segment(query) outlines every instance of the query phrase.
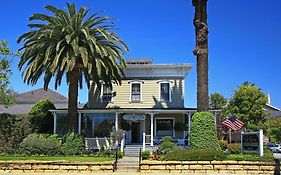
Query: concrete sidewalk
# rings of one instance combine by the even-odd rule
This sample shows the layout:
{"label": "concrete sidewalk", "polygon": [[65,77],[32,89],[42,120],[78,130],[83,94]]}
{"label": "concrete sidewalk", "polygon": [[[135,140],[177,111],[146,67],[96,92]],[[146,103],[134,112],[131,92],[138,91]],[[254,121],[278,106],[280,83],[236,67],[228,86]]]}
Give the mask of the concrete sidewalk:
{"label": "concrete sidewalk", "polygon": [[[0,173],[0,175],[22,175],[20,174],[27,175],[206,175],[204,174],[198,174],[190,173],[192,174],[184,173],[149,173],[131,172],[121,172],[103,173],[10,173],[6,172],[8,173]],[[219,175],[217,174],[207,174],[210,175]],[[218,174],[220,175],[224,175],[224,174]],[[226,174],[225,175],[229,175],[230,174]],[[239,174],[242,175],[244,174]]]}

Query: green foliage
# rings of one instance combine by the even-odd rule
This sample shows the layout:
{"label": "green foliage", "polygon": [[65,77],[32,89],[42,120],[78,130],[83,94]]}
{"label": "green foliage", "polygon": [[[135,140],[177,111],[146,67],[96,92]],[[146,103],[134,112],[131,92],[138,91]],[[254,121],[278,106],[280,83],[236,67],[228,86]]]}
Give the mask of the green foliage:
{"label": "green foliage", "polygon": [[29,121],[27,117],[23,116],[14,115],[5,113],[1,114],[0,115],[0,147],[17,147],[22,141],[25,137],[31,133],[31,126]]}
{"label": "green foliage", "polygon": [[270,161],[274,160],[274,158],[273,154],[271,150],[267,148],[264,148],[264,156],[260,159],[263,161]]}
{"label": "green foliage", "polygon": [[175,145],[172,141],[172,138],[169,136],[164,137],[162,138],[162,142],[159,146],[158,150],[154,153],[156,154],[160,154],[161,155],[166,154],[171,151],[175,149]]}
{"label": "green foliage", "polygon": [[238,143],[230,143],[232,144],[227,144],[227,149],[228,153],[233,154],[240,154],[241,152],[241,145]]}
{"label": "green foliage", "polygon": [[221,149],[221,150],[225,151],[223,150],[227,150],[227,148],[228,142],[224,140],[220,140],[218,141]]}
{"label": "green foliage", "polygon": [[31,121],[33,131],[37,132],[38,133],[52,133],[53,131],[53,116],[51,112],[48,111],[51,109],[55,109],[54,103],[48,99],[42,99],[35,103],[35,105],[34,105],[29,113],[30,119],[30,123]]}
{"label": "green foliage", "polygon": [[47,89],[52,78],[55,79],[55,88],[61,85],[62,77],[66,76],[66,80],[69,85],[69,91],[72,95],[69,95],[68,114],[69,118],[68,127],[70,131],[74,131],[76,127],[77,104],[78,88],[83,89],[83,78],[89,88],[90,83],[96,84],[100,89],[102,81],[108,83],[112,81],[120,85],[124,74],[123,70],[126,66],[123,55],[128,49],[124,42],[115,35],[114,31],[115,27],[112,22],[112,18],[105,16],[100,16],[101,13],[96,13],[93,15],[89,15],[89,9],[84,7],[77,9],[74,4],[67,4],[67,9],[59,9],[48,4],[45,8],[49,14],[41,14],[37,13],[32,15],[29,19],[31,22],[28,26],[31,31],[25,33],[18,38],[17,43],[23,42],[21,50],[23,50],[18,66],[22,73],[24,82],[33,85],[43,76],[44,78],[44,89]]}
{"label": "green foliage", "polygon": [[216,127],[213,116],[208,112],[196,112],[192,118],[191,124],[190,135],[190,140],[191,148],[194,149],[208,149],[210,148],[218,150],[220,149],[219,144],[217,138],[217,134]]}
{"label": "green foliage", "polygon": [[224,96],[218,93],[213,93],[212,95],[211,93],[209,100],[210,100],[209,105],[210,109],[221,109],[225,106],[227,102],[226,98],[224,98]]}
{"label": "green foliage", "polygon": [[[116,154],[116,150],[101,149],[98,153],[97,151],[97,156],[102,157],[114,157],[115,159]],[[123,152],[122,152],[119,150],[117,150],[117,156],[118,158],[122,158],[123,156]]]}
{"label": "green foliage", "polygon": [[162,142],[172,142],[172,137],[168,136],[164,136],[166,137],[162,137]]}
{"label": "green foliage", "polygon": [[60,148],[61,144],[57,136],[57,135],[38,134],[34,134],[36,133],[28,135],[28,137],[24,139],[22,143],[20,145],[20,149],[19,149],[21,154],[30,155],[55,155],[60,154]]}
{"label": "green foliage", "polygon": [[142,161],[143,160],[147,160],[148,159],[150,155],[150,151],[143,151],[141,154]]}
{"label": "green foliage", "polygon": [[247,83],[243,83],[239,88],[235,90],[234,94],[226,108],[224,108],[222,112],[224,116],[235,116],[244,121],[245,125],[248,129],[249,129],[253,128],[250,126],[260,126],[263,121],[266,114],[266,113],[263,108],[265,105],[267,100],[265,95],[258,87],[253,84]]}
{"label": "green foliage", "polygon": [[14,56],[18,56],[20,54],[12,52],[9,48],[8,45],[8,44],[6,41],[2,40],[0,40],[0,104],[2,104],[6,106],[14,103],[15,98],[14,100],[15,93],[11,87],[10,86],[10,78],[12,74],[12,69],[11,71],[10,63],[12,60],[12,59],[8,57]]}
{"label": "green foliage", "polygon": [[281,119],[268,119],[270,120],[266,120],[262,128],[264,129],[264,133],[268,136],[270,137],[271,141],[280,142],[281,140]]}
{"label": "green foliage", "polygon": [[68,133],[64,135],[62,141],[62,145],[61,150],[64,155],[78,155],[84,152],[85,152],[85,140],[83,136],[79,134],[72,133]]}
{"label": "green foliage", "polygon": [[264,149],[264,156],[262,157],[259,156],[259,154],[230,154],[226,155],[226,158],[224,159],[228,160],[245,161],[272,161],[274,160],[273,153],[268,149]]}
{"label": "green foliage", "polygon": [[175,150],[169,153],[165,156],[164,155],[163,160],[170,161],[195,161],[193,160],[202,161],[206,161],[219,160],[223,160],[225,156],[222,151],[213,149],[192,149],[188,150]]}

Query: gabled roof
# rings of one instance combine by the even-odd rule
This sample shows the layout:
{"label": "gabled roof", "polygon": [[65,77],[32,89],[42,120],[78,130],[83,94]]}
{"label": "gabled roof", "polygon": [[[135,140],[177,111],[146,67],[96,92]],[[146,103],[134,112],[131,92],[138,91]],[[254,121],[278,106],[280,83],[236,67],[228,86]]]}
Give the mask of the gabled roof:
{"label": "gabled roof", "polygon": [[275,111],[281,111],[279,108],[270,104],[266,103],[265,108],[267,108],[268,110],[268,108]]}
{"label": "gabled roof", "polygon": [[15,103],[18,104],[33,104],[37,102],[39,100],[47,98],[51,100],[54,103],[66,103],[68,102],[68,98],[50,89],[47,90],[47,91],[42,88],[41,88],[39,89],[38,89],[22,93],[15,96]]}

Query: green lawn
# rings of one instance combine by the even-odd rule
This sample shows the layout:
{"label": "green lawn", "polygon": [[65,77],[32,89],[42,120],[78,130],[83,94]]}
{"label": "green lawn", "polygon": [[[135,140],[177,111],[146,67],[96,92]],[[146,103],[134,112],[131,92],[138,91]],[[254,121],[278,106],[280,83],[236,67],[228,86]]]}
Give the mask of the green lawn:
{"label": "green lawn", "polygon": [[63,157],[63,156],[58,157],[46,156],[29,156],[24,157],[10,156],[0,156],[0,161],[11,161],[24,160],[28,160],[45,161],[59,161],[76,162],[99,162],[110,161],[114,160],[114,158],[108,157],[91,157],[73,156],[67,156]]}

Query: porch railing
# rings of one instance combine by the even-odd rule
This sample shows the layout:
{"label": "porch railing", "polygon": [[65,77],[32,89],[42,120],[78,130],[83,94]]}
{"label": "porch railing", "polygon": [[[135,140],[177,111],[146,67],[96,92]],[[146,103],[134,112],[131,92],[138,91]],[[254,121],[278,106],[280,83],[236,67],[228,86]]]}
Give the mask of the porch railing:
{"label": "porch railing", "polygon": [[101,148],[110,149],[114,149],[112,148],[117,147],[113,144],[112,140],[113,139],[109,137],[106,137],[102,138],[85,138],[85,146],[86,150],[100,150]]}

